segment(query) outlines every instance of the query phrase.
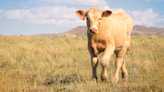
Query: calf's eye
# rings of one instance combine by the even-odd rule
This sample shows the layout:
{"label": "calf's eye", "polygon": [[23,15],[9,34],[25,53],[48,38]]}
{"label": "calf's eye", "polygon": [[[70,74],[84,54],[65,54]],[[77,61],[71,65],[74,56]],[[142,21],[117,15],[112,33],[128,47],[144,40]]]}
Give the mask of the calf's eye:
{"label": "calf's eye", "polygon": [[99,18],[99,22],[101,19],[102,18]]}

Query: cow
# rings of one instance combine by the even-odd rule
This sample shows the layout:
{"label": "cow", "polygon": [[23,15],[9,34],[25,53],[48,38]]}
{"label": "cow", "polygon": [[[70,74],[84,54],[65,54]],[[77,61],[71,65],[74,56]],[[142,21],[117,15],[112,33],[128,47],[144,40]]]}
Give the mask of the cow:
{"label": "cow", "polygon": [[132,18],[128,15],[126,14],[124,10],[120,9],[115,12],[109,11],[111,10],[102,11],[97,8],[95,8],[93,7],[86,11],[82,10],[80,10],[76,11],[76,14],[81,18],[79,19],[84,20],[86,17],[87,28],[88,48],[91,57],[92,75],[92,83],[96,83],[97,81],[97,74],[96,69],[98,65],[98,59],[97,57],[99,53],[104,52],[102,58],[100,59],[100,63],[102,67],[101,80],[104,81],[108,81],[107,71],[107,67],[109,63],[109,60],[113,53],[115,53],[116,57],[115,63],[115,67],[116,69],[113,78],[114,83],[118,83],[119,78],[118,75],[120,69],[121,67],[122,73],[121,71],[123,80],[128,80],[128,74],[125,65],[124,55],[128,49],[128,55],[130,52],[130,36],[133,26],[133,22]]}

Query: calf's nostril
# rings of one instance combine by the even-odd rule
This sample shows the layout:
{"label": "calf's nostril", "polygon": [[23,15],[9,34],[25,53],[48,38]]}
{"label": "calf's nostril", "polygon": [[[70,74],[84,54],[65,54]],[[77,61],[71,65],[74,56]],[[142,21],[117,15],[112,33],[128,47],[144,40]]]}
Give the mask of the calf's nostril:
{"label": "calf's nostril", "polygon": [[91,28],[90,31],[91,32],[92,32]]}

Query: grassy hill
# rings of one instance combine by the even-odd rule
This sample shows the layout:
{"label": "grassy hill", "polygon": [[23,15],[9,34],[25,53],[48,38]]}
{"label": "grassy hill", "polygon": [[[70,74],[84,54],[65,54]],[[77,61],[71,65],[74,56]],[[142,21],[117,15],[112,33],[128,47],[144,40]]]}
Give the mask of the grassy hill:
{"label": "grassy hill", "polygon": [[[129,57],[125,54],[126,65],[129,75],[129,82],[124,82],[121,78],[121,72],[120,75],[120,79],[118,84],[116,85],[113,84],[112,79],[115,69],[115,56],[114,54],[110,60],[108,68],[108,72],[109,82],[101,82],[100,79],[101,67],[100,63],[97,70],[98,74],[98,84],[90,84],[91,76],[91,69],[90,58],[89,53],[87,49],[87,37],[83,35],[77,35],[76,37],[66,36],[50,36],[46,37],[40,36],[0,36],[0,92],[52,92],[56,91],[60,92],[64,91],[65,92],[164,92],[164,55],[163,51],[164,49],[163,36],[133,36],[131,39],[132,50],[131,51],[131,56]],[[100,53],[99,58],[103,55]]]}

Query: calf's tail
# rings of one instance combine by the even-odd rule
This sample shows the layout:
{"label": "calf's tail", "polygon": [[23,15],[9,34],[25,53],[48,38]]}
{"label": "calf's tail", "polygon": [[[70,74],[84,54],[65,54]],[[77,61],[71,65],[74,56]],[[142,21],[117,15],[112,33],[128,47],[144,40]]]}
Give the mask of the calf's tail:
{"label": "calf's tail", "polygon": [[127,49],[127,55],[130,56],[131,45],[129,45]]}

